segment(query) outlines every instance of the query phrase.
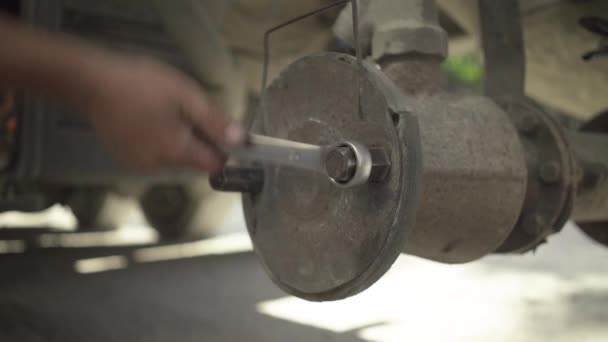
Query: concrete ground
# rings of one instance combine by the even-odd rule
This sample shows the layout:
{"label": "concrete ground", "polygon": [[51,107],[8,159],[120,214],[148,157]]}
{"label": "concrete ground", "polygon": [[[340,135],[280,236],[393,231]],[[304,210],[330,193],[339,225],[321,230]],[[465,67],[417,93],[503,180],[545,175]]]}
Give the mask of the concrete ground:
{"label": "concrete ground", "polygon": [[[8,229],[1,229],[0,266],[0,341],[197,341],[379,341],[608,341],[608,250],[591,242],[573,226],[568,226],[562,234],[554,237],[533,256],[492,256],[478,262],[459,266],[447,266],[407,256],[400,258],[388,275],[363,294],[347,300],[333,303],[308,303],[286,295],[276,288],[267,277],[251,252],[247,236],[239,230],[212,240],[181,242],[160,247],[147,245],[145,228],[129,233],[63,233]],[[95,247],[95,241],[106,246]]]}

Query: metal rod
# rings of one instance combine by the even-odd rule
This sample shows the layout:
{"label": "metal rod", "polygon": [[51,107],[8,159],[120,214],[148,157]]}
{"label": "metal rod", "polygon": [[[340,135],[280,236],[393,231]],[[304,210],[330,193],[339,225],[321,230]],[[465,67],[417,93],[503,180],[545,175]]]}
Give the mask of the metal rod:
{"label": "metal rod", "polygon": [[361,104],[362,94],[363,62],[361,46],[359,28],[359,13],[357,0],[352,0],[352,12],[353,30],[354,40],[356,55],[358,66],[358,71],[356,83],[357,91],[357,98],[358,110],[359,118],[363,119],[362,102]]}
{"label": "metal rod", "polygon": [[288,20],[273,27],[266,31],[264,35],[264,61],[263,66],[262,89],[263,93],[265,89],[267,84],[268,77],[269,61],[269,38],[272,33],[292,24],[312,16],[316,15],[325,11],[345,4],[349,2],[355,0],[343,0],[336,2],[301,15]]}
{"label": "metal rod", "polygon": [[264,183],[264,173],[262,169],[258,168],[232,167],[227,167],[222,170],[222,173],[211,176],[209,180],[210,184],[214,190],[218,191],[229,192],[254,193],[258,193],[262,190]]}
{"label": "metal rod", "polygon": [[492,97],[508,95],[523,96],[525,88],[525,56],[522,24],[519,0],[505,0],[501,1],[491,0],[479,0],[480,17],[485,64],[486,77],[485,82],[485,94]]}

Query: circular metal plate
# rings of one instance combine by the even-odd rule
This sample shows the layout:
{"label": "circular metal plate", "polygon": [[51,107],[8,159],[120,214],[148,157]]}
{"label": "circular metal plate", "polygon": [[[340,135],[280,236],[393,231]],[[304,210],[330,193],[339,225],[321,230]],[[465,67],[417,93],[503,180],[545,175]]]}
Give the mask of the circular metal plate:
{"label": "circular metal plate", "polygon": [[[285,291],[308,300],[334,300],[352,295],[368,287],[384,273],[397,257],[394,235],[396,230],[397,214],[403,192],[402,183],[403,172],[400,139],[391,119],[385,95],[376,85],[373,67],[367,65],[362,71],[351,56],[338,54],[324,54],[304,58],[290,65],[267,90],[260,112],[254,123],[254,130],[271,136],[320,145],[333,144],[346,140],[385,148],[392,161],[391,173],[385,182],[344,189],[336,186],[324,175],[282,167],[265,166],[265,185],[261,193],[245,197],[245,212],[249,230],[256,251],[273,280]],[[359,76],[362,97],[359,107],[357,84]]]}

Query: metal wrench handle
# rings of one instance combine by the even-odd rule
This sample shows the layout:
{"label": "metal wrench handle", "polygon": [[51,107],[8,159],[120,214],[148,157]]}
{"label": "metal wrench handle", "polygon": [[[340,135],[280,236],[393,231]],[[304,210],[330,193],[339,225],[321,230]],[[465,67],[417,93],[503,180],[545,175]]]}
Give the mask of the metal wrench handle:
{"label": "metal wrench handle", "polygon": [[231,154],[240,160],[244,160],[265,162],[318,172],[325,173],[324,158],[326,147],[298,142],[266,136],[254,134],[250,134],[250,138],[248,144],[231,152]]}

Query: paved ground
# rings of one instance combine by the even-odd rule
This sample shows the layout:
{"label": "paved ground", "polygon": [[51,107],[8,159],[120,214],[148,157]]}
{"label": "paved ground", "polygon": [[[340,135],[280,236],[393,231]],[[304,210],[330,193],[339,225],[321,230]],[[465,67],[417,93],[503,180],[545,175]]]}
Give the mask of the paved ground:
{"label": "paved ground", "polygon": [[[74,248],[69,249],[35,248],[27,253],[0,256],[0,341],[197,341],[383,341],[608,341],[608,251],[590,242],[570,226],[561,236],[554,238],[534,256],[518,257],[492,257],[465,266],[445,266],[410,257],[402,257],[388,275],[364,294],[345,301],[321,304],[307,303],[285,295],[272,285],[248,249],[246,235],[233,235],[205,242],[189,242],[158,248],[134,247]],[[41,240],[38,235],[26,234],[22,231],[2,230],[0,238],[17,239],[30,246]]]}

